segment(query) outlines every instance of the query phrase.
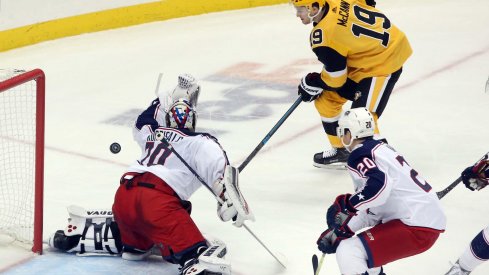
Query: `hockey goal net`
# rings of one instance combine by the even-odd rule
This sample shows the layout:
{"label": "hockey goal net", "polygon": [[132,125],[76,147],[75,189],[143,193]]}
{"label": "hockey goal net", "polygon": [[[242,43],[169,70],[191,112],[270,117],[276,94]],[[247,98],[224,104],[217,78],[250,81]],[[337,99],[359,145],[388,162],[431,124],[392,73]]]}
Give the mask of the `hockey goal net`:
{"label": "hockey goal net", "polygon": [[0,69],[0,245],[18,244],[24,247],[29,247],[33,252],[42,253],[43,194],[44,141],[44,123],[45,77],[42,70],[36,69],[28,72],[20,70],[6,70]]}

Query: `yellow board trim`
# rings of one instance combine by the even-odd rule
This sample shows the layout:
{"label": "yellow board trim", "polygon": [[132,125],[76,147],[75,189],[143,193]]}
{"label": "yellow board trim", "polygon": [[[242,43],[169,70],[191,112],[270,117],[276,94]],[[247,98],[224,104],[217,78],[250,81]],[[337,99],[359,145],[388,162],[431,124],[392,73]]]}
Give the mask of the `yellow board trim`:
{"label": "yellow board trim", "polygon": [[163,0],[161,1],[107,10],[48,21],[2,31],[0,31],[0,52],[49,40],[86,33],[94,32],[152,22],[213,12],[279,4],[288,2],[288,0]]}

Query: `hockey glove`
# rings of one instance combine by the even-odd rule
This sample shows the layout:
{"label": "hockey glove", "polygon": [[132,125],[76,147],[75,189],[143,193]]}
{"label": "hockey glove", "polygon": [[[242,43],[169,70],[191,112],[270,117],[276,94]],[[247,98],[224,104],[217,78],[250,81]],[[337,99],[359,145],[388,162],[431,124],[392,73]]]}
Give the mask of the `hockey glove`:
{"label": "hockey glove", "polygon": [[342,231],[338,229],[333,228],[329,228],[321,234],[317,241],[318,249],[322,252],[327,254],[331,254],[336,253],[336,250],[339,244],[342,240],[347,239],[353,236],[354,234],[353,232],[349,231]]}
{"label": "hockey glove", "polygon": [[461,173],[461,177],[465,186],[472,191],[477,190],[481,190],[489,184],[489,161],[485,157],[473,166],[467,168]]}
{"label": "hockey glove", "polygon": [[313,101],[318,97],[320,96],[323,91],[323,88],[321,88],[322,81],[319,73],[310,73],[301,79],[301,83],[298,87],[298,93],[301,97],[303,102],[309,102]]}
{"label": "hockey glove", "polygon": [[357,211],[350,202],[349,198],[351,197],[351,194],[343,194],[338,196],[332,206],[330,206],[327,212],[326,216],[328,227],[332,228],[336,228],[344,231],[348,231],[350,230],[347,225],[351,218],[355,215]]}

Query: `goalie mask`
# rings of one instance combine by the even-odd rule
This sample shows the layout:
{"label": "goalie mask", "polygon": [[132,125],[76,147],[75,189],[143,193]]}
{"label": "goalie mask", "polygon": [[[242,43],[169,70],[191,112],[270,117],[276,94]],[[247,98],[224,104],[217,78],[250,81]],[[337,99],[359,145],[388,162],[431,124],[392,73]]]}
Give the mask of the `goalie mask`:
{"label": "goalie mask", "polygon": [[195,131],[196,120],[197,118],[197,114],[190,103],[184,99],[179,99],[171,106],[166,114],[166,126],[168,127],[180,129],[187,129],[191,131]]}
{"label": "goalie mask", "polygon": [[372,114],[364,107],[359,108],[355,108],[345,111],[340,118],[338,122],[337,135],[343,143],[342,137],[345,135],[347,130],[351,133],[351,139],[350,144],[342,144],[346,147],[348,147],[354,139],[366,138],[374,135],[374,130],[375,126]]}

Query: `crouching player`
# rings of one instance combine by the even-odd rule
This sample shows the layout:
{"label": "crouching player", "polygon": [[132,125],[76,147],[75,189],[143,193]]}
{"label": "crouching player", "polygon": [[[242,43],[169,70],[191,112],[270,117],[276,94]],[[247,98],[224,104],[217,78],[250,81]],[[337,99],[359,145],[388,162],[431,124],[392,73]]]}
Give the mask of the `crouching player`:
{"label": "crouching player", "polygon": [[432,246],[446,226],[446,218],[436,194],[428,183],[411,167],[403,157],[387,144],[373,139],[374,131],[374,121],[370,112],[365,108],[354,108],[343,113],[339,120],[338,135],[347,150],[351,152],[348,161],[348,169],[353,180],[355,193],[339,195],[327,212],[328,229],[321,234],[317,242],[319,250],[327,254],[335,253],[341,273],[346,275],[359,274],[383,274],[382,266],[388,263],[424,252]]}

